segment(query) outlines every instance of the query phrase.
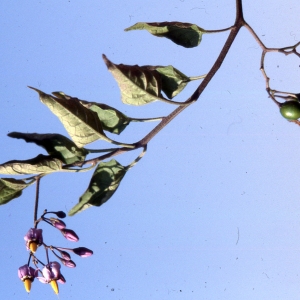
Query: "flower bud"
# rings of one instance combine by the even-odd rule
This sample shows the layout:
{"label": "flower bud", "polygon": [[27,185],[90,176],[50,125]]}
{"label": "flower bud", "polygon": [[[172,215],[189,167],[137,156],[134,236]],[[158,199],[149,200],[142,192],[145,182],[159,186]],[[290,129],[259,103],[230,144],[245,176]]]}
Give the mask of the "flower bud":
{"label": "flower bud", "polygon": [[58,216],[57,217],[61,218],[65,218],[66,216],[66,215],[63,211],[59,211],[54,213]]}
{"label": "flower bud", "polygon": [[72,268],[76,267],[75,261],[74,263],[72,260],[67,260],[61,259],[61,262],[67,267]]}
{"label": "flower bud", "polygon": [[54,218],[50,218],[50,221],[52,225],[56,228],[60,230],[65,228],[66,226],[66,225],[62,220]]}
{"label": "flower bud", "polygon": [[73,252],[76,254],[82,257],[88,257],[92,255],[93,253],[93,251],[87,248],[83,247],[77,247],[79,248],[75,248],[74,247]]}
{"label": "flower bud", "polygon": [[79,238],[76,233],[73,230],[65,228],[60,230],[62,231],[61,232],[67,240],[71,241],[76,242],[80,239]]}
{"label": "flower bud", "polygon": [[63,259],[68,260],[72,259],[71,258],[70,254],[69,253],[65,251],[61,251],[59,250],[61,255]]}

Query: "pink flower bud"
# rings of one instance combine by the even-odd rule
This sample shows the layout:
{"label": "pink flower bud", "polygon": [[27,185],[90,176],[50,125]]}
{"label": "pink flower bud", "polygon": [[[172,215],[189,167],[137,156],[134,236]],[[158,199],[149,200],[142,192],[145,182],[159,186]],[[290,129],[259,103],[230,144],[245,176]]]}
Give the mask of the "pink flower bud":
{"label": "pink flower bud", "polygon": [[60,253],[63,259],[67,260],[71,260],[71,257],[69,253],[65,251],[60,251]]}
{"label": "pink flower bud", "polygon": [[65,228],[60,230],[62,231],[61,232],[67,240],[71,241],[76,242],[80,239],[79,238],[76,233],[73,230]]}
{"label": "pink flower bud", "polygon": [[62,211],[58,211],[54,213],[58,216],[57,217],[61,218],[65,218],[66,216],[66,214]]}
{"label": "pink flower bud", "polygon": [[61,262],[67,267],[72,268],[76,267],[75,261],[74,263],[72,260],[67,260],[61,259]]}
{"label": "pink flower bud", "polygon": [[50,221],[52,225],[56,228],[60,230],[65,228],[66,226],[66,225],[62,220],[54,218],[50,218]]}
{"label": "pink flower bud", "polygon": [[93,251],[87,248],[83,247],[77,247],[79,248],[75,248],[74,247],[73,252],[76,254],[82,257],[88,257],[92,255],[93,253]]}

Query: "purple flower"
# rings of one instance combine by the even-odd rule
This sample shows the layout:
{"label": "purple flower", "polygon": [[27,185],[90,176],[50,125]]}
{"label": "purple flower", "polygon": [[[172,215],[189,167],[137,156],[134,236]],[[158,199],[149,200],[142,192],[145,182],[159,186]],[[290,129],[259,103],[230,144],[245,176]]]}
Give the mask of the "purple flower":
{"label": "purple flower", "polygon": [[61,230],[61,232],[67,240],[71,241],[76,242],[80,239],[79,238],[76,233],[73,230],[65,228]]}
{"label": "purple flower", "polygon": [[93,251],[87,248],[83,247],[77,247],[79,248],[75,248],[74,247],[73,252],[76,254],[82,257],[88,257],[92,255],[93,253]]}
{"label": "purple flower", "polygon": [[42,229],[32,228],[25,234],[24,239],[26,242],[26,246],[27,250],[29,250],[34,253],[36,252],[37,248],[38,247],[43,244],[43,242]]}
{"label": "purple flower", "polygon": [[25,288],[28,293],[30,292],[31,288],[31,282],[33,282],[37,274],[37,270],[36,270],[31,267],[27,265],[24,265],[18,269],[18,276],[24,283]]}
{"label": "purple flower", "polygon": [[50,221],[52,225],[56,228],[60,230],[65,228],[66,226],[66,225],[62,220],[55,218],[50,218]]}
{"label": "purple flower", "polygon": [[66,282],[65,278],[63,276],[60,272],[60,268],[61,268],[60,264],[58,262],[54,261],[55,262],[51,262],[45,266],[42,270],[43,277],[36,277],[43,283],[50,283],[55,293],[58,294],[59,290],[58,287],[57,282],[62,283],[62,284]]}

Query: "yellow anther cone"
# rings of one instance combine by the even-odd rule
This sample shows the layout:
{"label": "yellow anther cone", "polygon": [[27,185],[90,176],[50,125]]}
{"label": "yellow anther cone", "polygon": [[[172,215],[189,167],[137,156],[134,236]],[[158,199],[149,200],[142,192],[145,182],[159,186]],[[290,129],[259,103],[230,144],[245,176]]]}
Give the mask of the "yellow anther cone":
{"label": "yellow anther cone", "polygon": [[59,291],[58,285],[56,280],[52,280],[50,283],[56,295],[57,293],[58,295]]}
{"label": "yellow anther cone", "polygon": [[25,290],[29,293],[31,289],[31,280],[27,278],[24,280],[24,282]]}
{"label": "yellow anther cone", "polygon": [[36,252],[38,246],[36,242],[32,241],[34,242],[30,242],[29,246],[30,250],[34,253]]}

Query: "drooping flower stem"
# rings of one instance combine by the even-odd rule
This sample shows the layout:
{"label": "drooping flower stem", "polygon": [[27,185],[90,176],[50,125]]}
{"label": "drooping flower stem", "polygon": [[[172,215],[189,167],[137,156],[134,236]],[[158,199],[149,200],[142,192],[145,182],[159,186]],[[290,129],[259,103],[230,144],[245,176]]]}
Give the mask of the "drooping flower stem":
{"label": "drooping flower stem", "polygon": [[34,228],[38,228],[37,227],[38,222],[36,222],[37,220],[38,207],[39,195],[40,180],[41,178],[39,175],[36,179],[36,194],[34,210]]}
{"label": "drooping flower stem", "polygon": [[29,267],[31,259],[32,255],[32,252],[31,254],[30,252],[28,262],[27,264]]}
{"label": "drooping flower stem", "polygon": [[49,258],[48,249],[49,247],[45,245],[43,246],[45,246],[46,254],[47,264],[49,264]]}

